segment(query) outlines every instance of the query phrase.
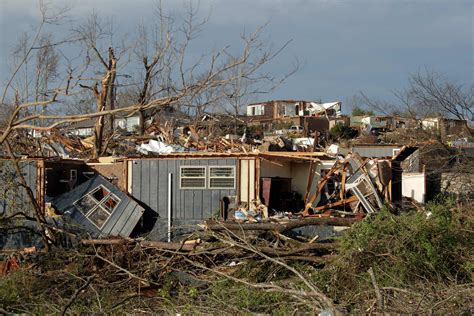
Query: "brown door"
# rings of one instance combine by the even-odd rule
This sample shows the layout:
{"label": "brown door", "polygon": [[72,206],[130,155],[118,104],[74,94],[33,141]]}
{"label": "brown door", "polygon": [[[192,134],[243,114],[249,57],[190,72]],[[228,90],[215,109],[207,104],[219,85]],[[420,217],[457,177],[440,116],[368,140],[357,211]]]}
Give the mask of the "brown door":
{"label": "brown door", "polygon": [[262,202],[267,206],[269,206],[270,202],[270,198],[272,179],[270,178],[262,178],[262,196],[263,200]]}

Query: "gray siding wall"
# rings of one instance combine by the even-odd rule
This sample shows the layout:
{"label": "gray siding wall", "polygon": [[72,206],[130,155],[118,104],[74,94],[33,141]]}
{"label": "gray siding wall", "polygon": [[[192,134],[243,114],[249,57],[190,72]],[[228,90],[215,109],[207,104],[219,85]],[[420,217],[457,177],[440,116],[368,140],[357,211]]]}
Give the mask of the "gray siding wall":
{"label": "gray siding wall", "polygon": [[173,183],[172,190],[172,216],[174,224],[179,223],[191,224],[198,220],[202,220],[207,219],[217,213],[220,208],[220,202],[223,197],[237,195],[237,189],[180,189],[179,180],[180,166],[236,166],[235,172],[237,177],[237,159],[156,159],[132,160],[131,195],[145,204],[158,213],[158,218],[163,219],[167,218],[168,202],[168,173],[173,173],[172,179]]}
{"label": "gray siding wall", "polygon": [[353,146],[352,148],[352,152],[358,153],[361,157],[373,158],[384,157],[392,157],[393,155],[393,149],[401,148],[398,146],[382,146],[378,147],[374,146]]}
{"label": "gray siding wall", "polygon": [[[33,216],[34,212],[33,207],[31,204],[25,189],[20,184],[19,178],[17,176],[13,163],[9,160],[0,160],[0,216],[10,215],[17,212],[22,211],[29,215]],[[28,185],[31,189],[36,198],[36,176],[37,166],[36,161],[21,161],[19,164],[23,175]]]}

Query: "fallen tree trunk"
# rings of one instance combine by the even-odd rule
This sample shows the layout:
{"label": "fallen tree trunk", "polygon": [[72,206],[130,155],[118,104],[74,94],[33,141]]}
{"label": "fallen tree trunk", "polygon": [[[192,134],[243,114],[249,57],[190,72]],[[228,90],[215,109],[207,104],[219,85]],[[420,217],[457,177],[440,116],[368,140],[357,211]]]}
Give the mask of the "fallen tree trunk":
{"label": "fallen tree trunk", "polygon": [[320,226],[350,226],[355,223],[359,219],[351,218],[307,218],[303,219],[293,220],[285,223],[249,223],[227,222],[219,222],[211,220],[206,222],[206,229],[213,231],[226,231],[224,230],[237,231],[247,230],[262,231],[267,230],[271,231],[284,232],[296,228],[307,226],[319,225]]}
{"label": "fallen tree trunk", "polygon": [[[135,244],[145,248],[153,248],[159,250],[170,250],[188,252],[193,255],[211,254],[214,255],[244,255],[246,251],[233,246],[229,247],[224,245],[217,247],[212,247],[201,245],[194,243],[170,242],[150,241],[142,241],[138,242],[128,239],[87,239],[80,242],[85,245],[113,245],[117,246],[122,245],[130,245]],[[295,248],[294,247],[290,248],[286,247],[280,248],[276,248],[265,246],[255,246],[255,249],[268,255],[278,256],[280,257],[293,256],[299,253],[308,252],[317,250],[328,251],[334,250],[337,246],[337,243],[315,243],[307,244],[301,243],[301,245]]]}

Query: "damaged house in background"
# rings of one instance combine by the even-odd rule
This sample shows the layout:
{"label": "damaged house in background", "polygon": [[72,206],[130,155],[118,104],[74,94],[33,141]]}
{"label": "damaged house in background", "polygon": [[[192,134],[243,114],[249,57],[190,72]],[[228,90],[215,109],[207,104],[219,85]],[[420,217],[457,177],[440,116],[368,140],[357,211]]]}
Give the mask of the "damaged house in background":
{"label": "damaged house in background", "polygon": [[320,103],[309,101],[285,100],[277,100],[260,103],[249,104],[247,107],[247,118],[249,126],[259,126],[264,132],[273,130],[277,127],[283,124],[301,126],[307,131],[318,132],[326,136],[329,131],[330,121],[341,116],[342,104],[341,102]]}

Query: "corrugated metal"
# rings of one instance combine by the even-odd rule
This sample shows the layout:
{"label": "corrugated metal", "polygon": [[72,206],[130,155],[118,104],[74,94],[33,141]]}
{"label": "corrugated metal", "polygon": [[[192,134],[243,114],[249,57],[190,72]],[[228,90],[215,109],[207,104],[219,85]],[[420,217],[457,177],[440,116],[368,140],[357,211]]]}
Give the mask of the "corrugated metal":
{"label": "corrugated metal", "polygon": [[221,200],[227,196],[234,196],[238,193],[236,189],[191,189],[180,189],[179,179],[180,166],[237,166],[237,159],[233,158],[229,159],[151,159],[135,160],[131,161],[131,169],[130,184],[132,196],[143,203],[157,213],[158,219],[153,230],[162,231],[167,230],[166,223],[162,221],[167,219],[168,201],[168,174],[172,173],[172,211],[173,227],[179,222],[184,225],[191,225],[200,220],[208,219],[219,212]]}
{"label": "corrugated metal", "polygon": [[[71,191],[59,196],[52,201],[53,206],[59,211],[69,216],[75,223],[84,228],[94,237],[110,235],[128,237],[130,235],[140,219],[145,210],[127,195],[100,175],[97,175],[80,185]],[[74,203],[88,193],[100,186],[102,185],[109,190],[121,200],[100,230],[77,209]]]}
{"label": "corrugated metal", "polygon": [[[34,214],[33,208],[30,202],[25,189],[21,186],[13,164],[11,160],[0,160],[0,215],[6,215],[18,212],[24,212],[29,215],[33,216]],[[36,161],[21,161],[19,164],[23,175],[28,185],[31,189],[36,198],[36,176],[37,166]]]}

